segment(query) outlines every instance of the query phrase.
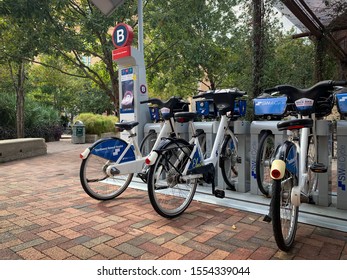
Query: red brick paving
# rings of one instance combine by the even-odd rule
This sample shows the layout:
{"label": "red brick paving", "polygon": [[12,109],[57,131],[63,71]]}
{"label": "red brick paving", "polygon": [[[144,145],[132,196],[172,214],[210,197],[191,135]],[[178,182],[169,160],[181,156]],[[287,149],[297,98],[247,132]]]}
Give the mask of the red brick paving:
{"label": "red brick paving", "polygon": [[0,260],[17,259],[33,260],[49,259],[60,260],[67,259],[100,260],[104,259],[141,260],[189,260],[254,259],[258,260],[281,259],[342,259],[347,260],[347,233],[303,224],[299,224],[294,248],[289,254],[278,250],[273,237],[271,225],[263,222],[261,215],[235,209],[193,201],[191,205],[182,216],[170,220],[160,217],[151,207],[146,192],[129,188],[121,197],[105,202],[96,201],[84,193],[79,181],[80,153],[88,144],[72,144],[68,141],[48,142],[48,155],[0,164]]}

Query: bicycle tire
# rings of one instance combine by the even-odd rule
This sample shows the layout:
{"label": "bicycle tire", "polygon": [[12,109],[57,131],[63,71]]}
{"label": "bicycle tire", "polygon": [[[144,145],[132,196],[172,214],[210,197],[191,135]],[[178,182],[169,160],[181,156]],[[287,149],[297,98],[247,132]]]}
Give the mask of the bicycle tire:
{"label": "bicycle tire", "polygon": [[179,182],[179,176],[185,167],[191,152],[191,147],[188,142],[187,142],[182,139],[175,139],[164,145],[155,163],[150,168],[148,176],[148,193],[151,204],[155,211],[160,215],[166,218],[173,218],[182,214],[189,206],[195,194],[197,186],[197,178],[183,182]]}
{"label": "bicycle tire", "polygon": [[230,135],[226,135],[224,138],[221,150],[221,154],[219,159],[220,163],[220,167],[223,179],[227,185],[227,189],[234,191],[236,191],[234,180],[231,179],[238,176],[237,163],[237,144],[236,142],[235,144],[233,139]]}
{"label": "bicycle tire", "polygon": [[[114,162],[109,159],[112,152],[113,154],[115,145],[120,143],[127,144],[124,140],[117,138],[112,138],[98,141],[90,148],[91,150],[87,157],[83,159],[80,168],[80,182],[85,192],[91,197],[98,200],[111,200],[123,193],[129,185],[132,179],[134,174],[132,173],[124,175],[117,175],[110,177],[106,174],[106,168]],[[101,156],[92,151],[102,147],[105,148],[103,155]],[[129,148],[129,152],[134,157],[133,150]]]}
{"label": "bicycle tire", "polygon": [[272,198],[270,206],[271,207],[273,231],[276,243],[279,249],[283,251],[289,251],[292,247],[294,243],[297,228],[299,207],[295,206],[291,203],[291,191],[294,185],[296,180],[294,175],[287,171],[285,175],[281,180],[274,180],[272,188]]}
{"label": "bicycle tire", "polygon": [[270,174],[271,160],[275,151],[274,136],[270,131],[265,131],[262,135],[260,139],[256,157],[256,178],[258,187],[262,194],[268,197],[269,195],[269,189],[272,184],[272,181],[269,175]]}
{"label": "bicycle tire", "polygon": [[154,145],[157,138],[157,134],[155,131],[151,131],[141,142],[140,147],[140,149],[142,156],[146,156],[150,153],[153,148]]}

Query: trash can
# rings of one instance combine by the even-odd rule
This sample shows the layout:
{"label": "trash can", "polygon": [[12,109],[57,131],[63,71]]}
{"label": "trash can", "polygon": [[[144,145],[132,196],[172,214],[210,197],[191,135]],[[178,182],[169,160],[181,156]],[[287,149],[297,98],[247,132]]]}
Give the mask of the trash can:
{"label": "trash can", "polygon": [[72,137],[71,139],[73,144],[81,144],[85,143],[85,125],[80,121],[76,121],[73,126],[72,129]]}

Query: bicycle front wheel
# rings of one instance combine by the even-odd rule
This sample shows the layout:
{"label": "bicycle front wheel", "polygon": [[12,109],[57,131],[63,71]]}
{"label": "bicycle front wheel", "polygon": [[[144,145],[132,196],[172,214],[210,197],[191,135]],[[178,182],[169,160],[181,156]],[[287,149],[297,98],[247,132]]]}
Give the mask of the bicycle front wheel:
{"label": "bicycle front wheel", "polygon": [[291,203],[291,192],[294,185],[295,179],[294,175],[287,171],[285,175],[281,180],[274,180],[272,188],[272,194],[271,207],[273,231],[274,235],[278,248],[284,251],[289,251],[293,245],[295,237],[297,227],[298,219],[298,214],[299,208]]}
{"label": "bicycle front wheel", "polygon": [[235,179],[238,175],[237,162],[237,143],[235,143],[233,139],[230,135],[226,135],[223,142],[221,151],[220,162],[220,166],[222,175],[224,180],[228,187],[226,188],[235,191],[236,191],[234,178]]}
{"label": "bicycle front wheel", "polygon": [[[107,167],[114,163],[111,159],[112,159],[115,149],[113,147],[122,144],[126,145],[125,141],[118,139],[107,139],[109,140],[99,142],[91,148],[91,150],[87,157],[82,161],[80,169],[80,182],[85,192],[91,197],[98,200],[109,200],[118,196],[124,192],[129,185],[133,177],[133,173],[124,175],[108,176],[106,172]],[[133,153],[133,151],[129,149],[129,153]],[[102,153],[95,152],[93,151],[102,151]]]}
{"label": "bicycle front wheel", "polygon": [[166,218],[173,218],[183,213],[189,206],[194,196],[197,186],[197,179],[182,179],[181,177],[182,173],[186,166],[191,152],[191,148],[188,143],[182,140],[176,139],[163,147],[154,165],[151,165],[148,176],[148,194],[153,207],[157,213]]}
{"label": "bicycle front wheel", "polygon": [[259,142],[259,146],[257,151],[256,162],[256,174],[257,184],[259,189],[265,196],[269,196],[269,189],[272,183],[270,176],[270,171],[271,159],[273,156],[275,149],[274,136],[271,132],[267,131],[263,133],[263,134]]}
{"label": "bicycle front wheel", "polygon": [[152,131],[143,139],[140,145],[140,150],[143,157],[148,155],[152,150],[157,138],[157,133],[153,131]]}

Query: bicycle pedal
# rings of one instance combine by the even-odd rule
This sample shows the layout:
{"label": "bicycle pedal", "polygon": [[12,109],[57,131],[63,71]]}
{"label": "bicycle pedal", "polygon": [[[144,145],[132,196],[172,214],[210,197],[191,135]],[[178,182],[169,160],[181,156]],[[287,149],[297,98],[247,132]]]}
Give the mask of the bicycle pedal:
{"label": "bicycle pedal", "polygon": [[224,190],[216,189],[214,192],[215,197],[220,198],[225,198],[225,191]]}
{"label": "bicycle pedal", "polygon": [[310,170],[313,172],[318,173],[326,173],[328,169],[328,167],[321,163],[314,163],[310,166]]}
{"label": "bicycle pedal", "polygon": [[145,183],[147,183],[147,172],[140,172],[142,173],[138,173],[137,176]]}

